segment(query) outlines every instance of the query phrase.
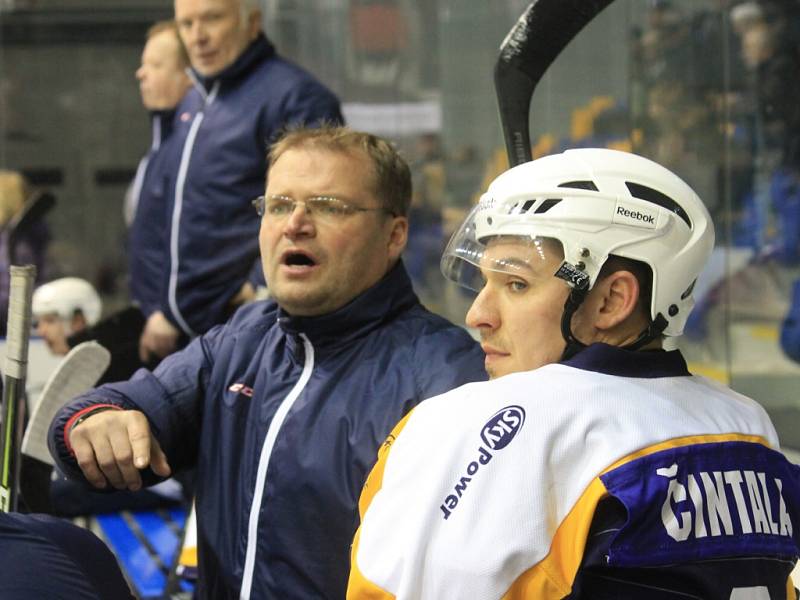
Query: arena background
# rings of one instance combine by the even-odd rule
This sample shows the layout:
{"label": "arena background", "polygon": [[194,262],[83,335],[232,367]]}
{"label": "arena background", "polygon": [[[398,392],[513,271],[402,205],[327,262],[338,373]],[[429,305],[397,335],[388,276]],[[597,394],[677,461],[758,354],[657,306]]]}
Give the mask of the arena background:
{"label": "arena background", "polygon": [[[617,0],[568,46],[541,82],[532,102],[532,137],[536,156],[574,145],[596,145],[635,150],[674,169],[700,193],[714,216],[718,232],[717,247],[705,281],[698,286],[699,308],[681,345],[695,370],[719,379],[762,402],[772,414],[784,446],[800,448],[796,386],[800,379],[800,367],[781,348],[780,335],[800,261],[796,141],[800,119],[781,97],[796,102],[798,40],[795,1],[759,3],[776,9],[765,16],[746,12],[751,2],[727,0]],[[491,74],[499,43],[527,3],[517,0],[263,0],[266,31],[281,52],[309,68],[341,96],[349,124],[395,139],[413,166],[416,192],[412,239],[405,258],[421,295],[430,307],[461,323],[470,298],[445,283],[438,272],[438,256],[451,230],[490,179],[505,167]],[[47,277],[75,275],[90,279],[102,293],[106,313],[127,302],[123,196],[149,140],[148,118],[141,106],[134,76],[148,25],[173,13],[170,0],[0,0],[0,168],[18,169],[57,196],[58,204],[48,217],[53,236],[48,253]]]}

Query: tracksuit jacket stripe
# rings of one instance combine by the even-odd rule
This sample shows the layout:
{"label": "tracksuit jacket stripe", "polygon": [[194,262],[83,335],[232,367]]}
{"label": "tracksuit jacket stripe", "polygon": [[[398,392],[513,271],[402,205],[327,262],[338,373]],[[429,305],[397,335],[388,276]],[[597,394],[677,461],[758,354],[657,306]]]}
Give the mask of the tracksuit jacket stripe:
{"label": "tracksuit jacket stripe", "polygon": [[280,405],[270,423],[260,455],[257,472],[254,494],[249,516],[246,552],[242,583],[240,594],[240,600],[249,600],[252,586],[256,552],[258,540],[258,525],[263,495],[270,458],[278,433],[286,417],[293,405],[308,383],[314,366],[314,349],[310,341],[304,334],[299,334],[303,341],[305,353],[305,360],[303,370],[296,384]]}

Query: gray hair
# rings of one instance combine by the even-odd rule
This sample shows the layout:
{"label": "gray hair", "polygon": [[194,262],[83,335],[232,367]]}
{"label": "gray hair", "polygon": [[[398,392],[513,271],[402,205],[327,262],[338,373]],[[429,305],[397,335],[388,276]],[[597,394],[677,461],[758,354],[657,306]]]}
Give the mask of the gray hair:
{"label": "gray hair", "polygon": [[255,11],[260,11],[262,8],[262,0],[239,0],[241,17],[242,23],[246,22],[251,13]]}

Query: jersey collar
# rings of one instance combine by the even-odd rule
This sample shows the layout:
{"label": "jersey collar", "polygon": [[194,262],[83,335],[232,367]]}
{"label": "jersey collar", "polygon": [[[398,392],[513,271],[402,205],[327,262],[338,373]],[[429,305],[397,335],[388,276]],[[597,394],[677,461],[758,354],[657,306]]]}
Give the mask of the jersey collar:
{"label": "jersey collar", "polygon": [[681,353],[677,350],[667,351],[663,350],[637,351],[631,351],[601,343],[596,343],[589,346],[561,364],[579,369],[611,375],[636,378],[651,378],[685,376],[690,376],[686,362]]}

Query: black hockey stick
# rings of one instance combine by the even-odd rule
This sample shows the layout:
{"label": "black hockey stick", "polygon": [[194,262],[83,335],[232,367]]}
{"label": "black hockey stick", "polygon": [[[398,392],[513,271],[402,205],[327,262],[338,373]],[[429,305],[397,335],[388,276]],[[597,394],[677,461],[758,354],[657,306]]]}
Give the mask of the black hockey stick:
{"label": "black hockey stick", "polygon": [[587,24],[614,0],[534,0],[511,29],[502,44],[494,72],[495,89],[498,101],[500,118],[510,166],[515,166],[532,160],[529,124],[530,102],[536,86],[545,72],[564,48],[578,33]]}
{"label": "black hockey stick", "polygon": [[31,300],[36,271],[34,266],[10,266],[10,288],[7,335],[7,348],[3,392],[2,415],[2,427],[0,427],[0,462],[0,512],[11,512],[17,509],[20,457],[19,453],[25,413],[25,384],[31,323]]}
{"label": "black hockey stick", "polygon": [[8,226],[9,234],[9,241],[8,245],[10,254],[10,263],[13,264],[17,262],[16,251],[17,241],[20,235],[23,235],[25,231],[41,218],[55,206],[56,202],[55,196],[51,193],[47,191],[36,191],[26,200],[21,209],[9,222]]}

